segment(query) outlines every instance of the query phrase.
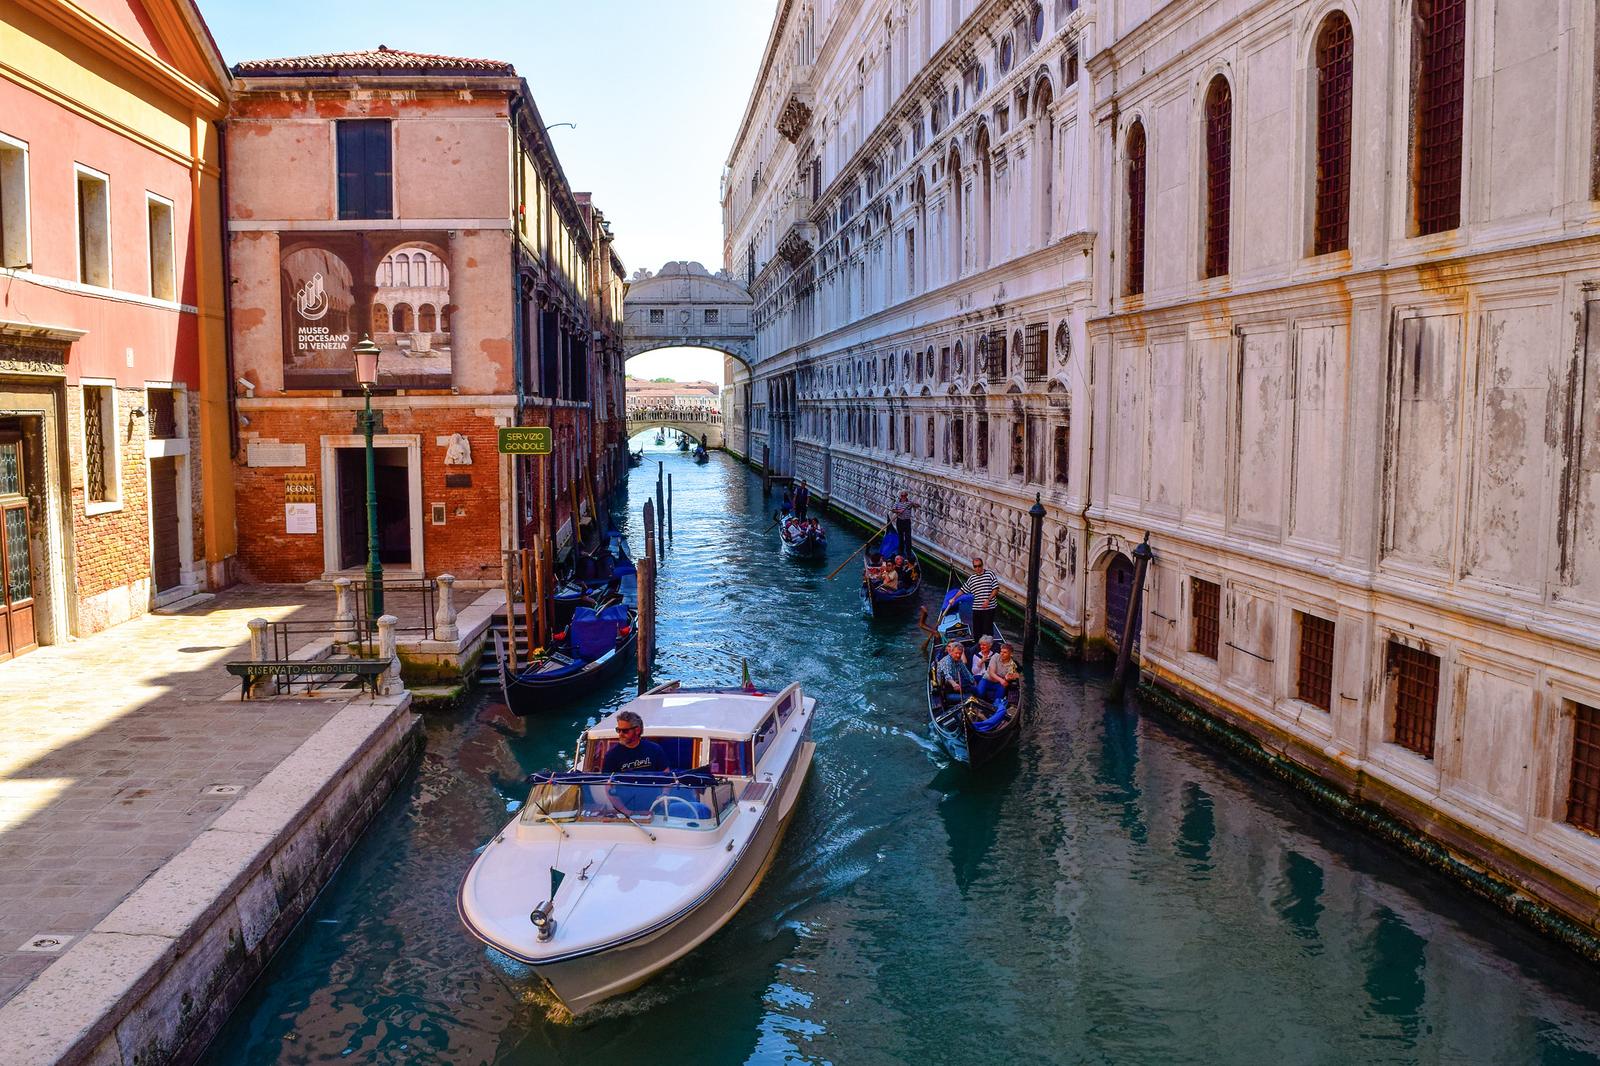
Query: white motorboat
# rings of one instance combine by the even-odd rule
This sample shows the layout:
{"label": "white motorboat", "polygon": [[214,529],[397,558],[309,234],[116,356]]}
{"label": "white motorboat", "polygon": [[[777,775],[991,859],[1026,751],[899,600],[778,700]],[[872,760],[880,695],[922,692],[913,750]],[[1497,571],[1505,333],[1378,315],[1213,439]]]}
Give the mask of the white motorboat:
{"label": "white motorboat", "polygon": [[672,683],[654,689],[625,706],[643,718],[645,736],[665,748],[672,771],[600,774],[607,748],[618,742],[615,713],[580,734],[573,770],[535,773],[527,803],[476,859],[460,887],[457,908],[466,927],[486,944],[532,967],[574,1015],[637,986],[703,942],[730,919],[759,886],[794,811],[815,750],[810,730],[816,704],[795,682],[775,696],[746,690],[685,690]]}

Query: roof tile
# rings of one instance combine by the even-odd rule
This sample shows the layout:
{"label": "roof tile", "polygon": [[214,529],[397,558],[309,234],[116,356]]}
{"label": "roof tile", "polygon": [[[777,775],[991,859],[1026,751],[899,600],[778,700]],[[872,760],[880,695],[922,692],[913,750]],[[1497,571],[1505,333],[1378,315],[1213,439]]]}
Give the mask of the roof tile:
{"label": "roof tile", "polygon": [[362,73],[423,72],[485,74],[515,76],[515,69],[511,63],[499,60],[447,56],[393,49],[381,45],[376,49],[282,58],[243,61],[233,66],[235,76],[282,74],[331,75]]}

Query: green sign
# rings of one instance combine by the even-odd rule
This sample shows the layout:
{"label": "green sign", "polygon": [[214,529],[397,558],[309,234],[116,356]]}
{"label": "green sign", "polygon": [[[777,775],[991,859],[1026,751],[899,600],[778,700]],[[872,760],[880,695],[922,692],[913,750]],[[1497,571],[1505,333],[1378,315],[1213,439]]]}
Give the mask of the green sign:
{"label": "green sign", "polygon": [[550,455],[553,451],[553,432],[549,426],[521,426],[498,428],[498,452],[504,454],[533,455]]}

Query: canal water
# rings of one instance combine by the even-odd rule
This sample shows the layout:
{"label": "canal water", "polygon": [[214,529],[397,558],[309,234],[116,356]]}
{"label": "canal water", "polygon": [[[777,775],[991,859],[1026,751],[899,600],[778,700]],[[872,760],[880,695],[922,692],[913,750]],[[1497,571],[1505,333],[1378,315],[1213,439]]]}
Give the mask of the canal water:
{"label": "canal water", "polygon": [[928,738],[920,686],[922,637],[913,622],[873,623],[861,617],[855,563],[831,583],[825,575],[861,541],[833,523],[828,564],[800,564],[781,559],[759,480],[721,454],[703,468],[665,447],[633,474],[627,519],[635,532],[660,459],[674,478],[674,534],[662,568],[658,680],[736,684],[742,660],[771,689],[797,677],[818,700],[816,764],[786,841],[762,888],[722,932],[650,984],[576,1022],[560,1021],[525,969],[469,938],[455,916],[454,893],[474,854],[521,802],[523,774],[568,760],[579,728],[632,695],[632,677],[587,703],[523,723],[487,693],[462,713],[429,718],[422,766],[382,813],[208,1053],[216,1065],[322,1062],[496,1064],[967,1063],[1559,1063],[1600,1062],[1598,973],[1443,880],[1138,706],[1109,703],[1105,671],[1043,655],[1033,669],[1028,728],[1016,757],[976,775],[950,765]]}

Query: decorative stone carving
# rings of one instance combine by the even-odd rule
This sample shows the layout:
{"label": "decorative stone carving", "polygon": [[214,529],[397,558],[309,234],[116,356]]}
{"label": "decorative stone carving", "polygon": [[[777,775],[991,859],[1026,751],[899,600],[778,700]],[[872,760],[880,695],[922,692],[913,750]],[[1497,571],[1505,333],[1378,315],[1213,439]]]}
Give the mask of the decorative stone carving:
{"label": "decorative stone carving", "polygon": [[434,617],[434,639],[441,641],[455,641],[459,639],[459,630],[457,624],[458,613],[454,604],[453,592],[454,576],[449,574],[441,574],[436,580],[439,595]]}
{"label": "decorative stone carving", "polygon": [[471,445],[470,441],[464,434],[456,433],[449,438],[444,459],[444,464],[450,466],[469,466],[473,464]]}
{"label": "decorative stone carving", "polygon": [[797,142],[801,134],[809,124],[813,112],[808,102],[801,99],[797,95],[791,94],[779,115],[775,124],[779,133],[792,143]]}

